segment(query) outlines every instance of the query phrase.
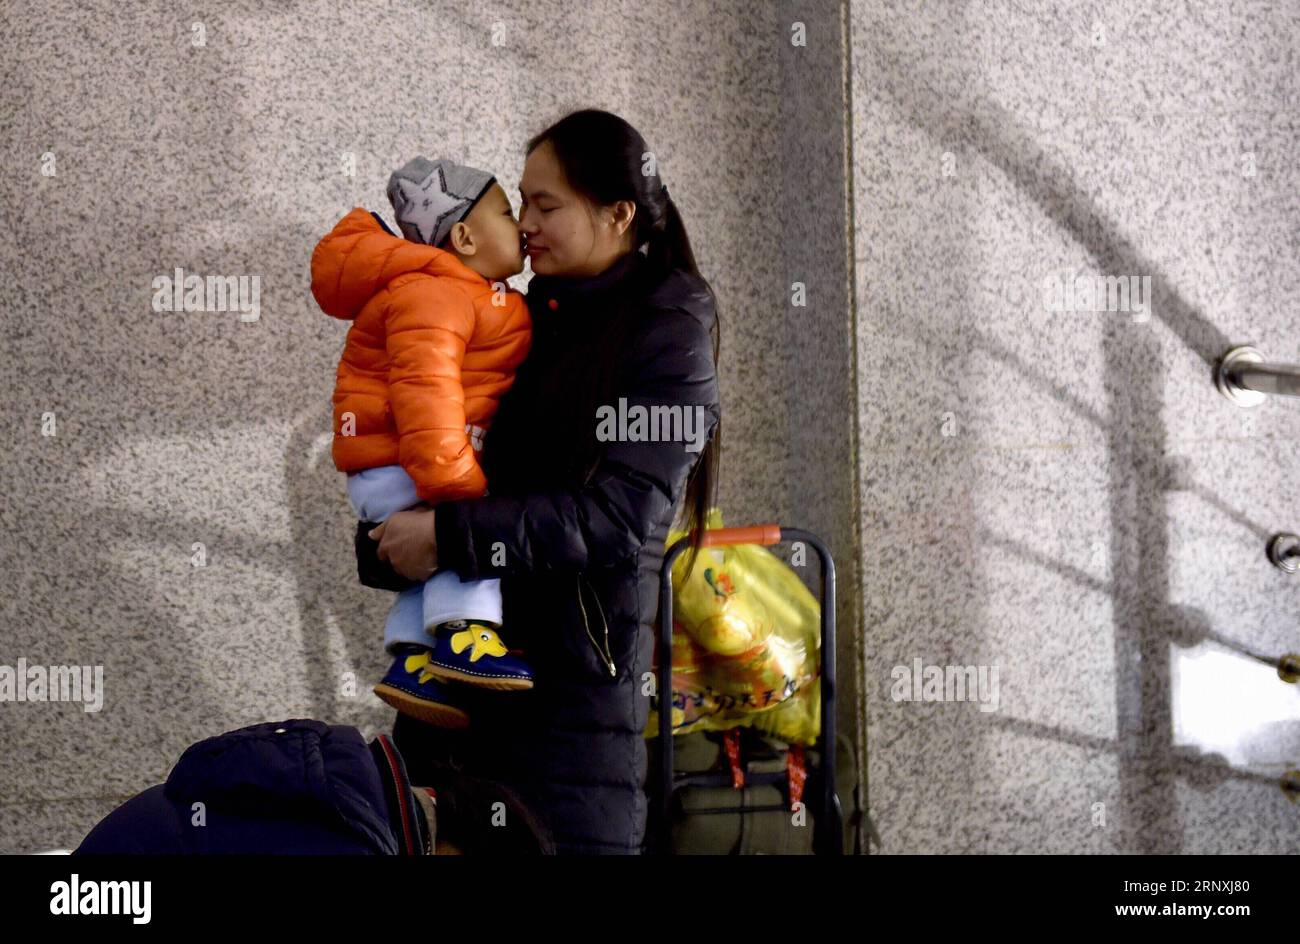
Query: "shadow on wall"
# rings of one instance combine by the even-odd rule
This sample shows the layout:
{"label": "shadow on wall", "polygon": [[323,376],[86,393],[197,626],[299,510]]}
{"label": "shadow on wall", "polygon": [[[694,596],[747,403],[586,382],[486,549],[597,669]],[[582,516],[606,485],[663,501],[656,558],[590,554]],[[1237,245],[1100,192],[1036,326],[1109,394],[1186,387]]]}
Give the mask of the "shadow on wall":
{"label": "shadow on wall", "polygon": [[[371,688],[378,682],[390,659],[383,653],[383,624],[394,594],[361,586],[357,576],[353,546],[355,518],[347,501],[344,474],[334,467],[331,455],[333,413],[328,400],[318,409],[302,415],[295,422],[284,462],[285,490],[291,510],[292,551],[290,556],[302,637],[302,664],[307,672],[308,698],[314,718],[389,731],[394,711],[372,695]],[[349,684],[356,710],[340,710],[345,683]],[[346,506],[347,528],[339,529],[339,502]],[[338,567],[340,543],[344,549],[346,566]],[[338,653],[328,651],[327,641],[338,647]],[[345,680],[339,673],[339,667],[352,676]]]}
{"label": "shadow on wall", "polygon": [[[1169,645],[1188,646],[1219,637],[1169,600],[1166,490],[1171,487],[1164,449],[1166,433],[1161,417],[1164,383],[1157,342],[1150,332],[1121,334],[1115,321],[1105,327],[1102,364],[1111,405],[1105,417],[985,335],[974,330],[972,343],[1009,366],[1093,426],[1105,430],[1109,455],[1110,579],[1107,583],[1014,541],[984,532],[980,537],[1090,589],[1106,592],[1112,602],[1118,738],[1112,741],[1015,719],[993,718],[990,722],[1004,729],[1116,754],[1122,800],[1122,847],[1133,853],[1175,854],[1182,850],[1184,826],[1179,820],[1175,793],[1178,777],[1197,789],[1209,789],[1229,778],[1278,785],[1275,777],[1233,768],[1222,756],[1174,746]],[[1013,124],[1006,112],[947,114],[925,90],[940,87],[921,64],[874,47],[872,68],[887,79],[874,84],[872,92],[893,100],[894,110],[930,138],[957,137],[1033,200],[1042,215],[1086,250],[1100,274],[1150,273],[1156,290],[1151,314],[1206,364],[1206,384],[1211,384],[1214,361],[1231,346],[1227,337],[1171,287],[1171,280],[1091,204],[1088,194],[1073,182],[1071,172],[1044,154],[1028,131]],[[1266,531],[1198,485],[1192,491],[1262,538]],[[1271,657],[1232,646],[1252,658],[1265,661]]]}
{"label": "shadow on wall", "polygon": [[[261,593],[267,587],[262,578],[290,577],[301,632],[295,637],[292,626],[268,627],[259,639],[254,630],[253,654],[300,672],[307,686],[306,716],[336,723],[386,724],[392,711],[369,694],[387,660],[382,651],[382,626],[392,595],[359,584],[352,550],[352,516],[343,481],[330,456],[332,412],[328,401],[292,419],[292,431],[283,458],[283,485],[289,536],[282,540],[224,522],[221,506],[169,507],[144,514],[133,508],[90,506],[79,527],[89,534],[107,534],[158,549],[188,551],[195,539],[204,541],[215,577],[237,582],[208,592],[224,596]],[[171,708],[165,717],[148,711],[144,702],[139,721],[152,717],[171,734],[186,730],[176,719],[222,718],[234,711],[238,717],[261,722],[269,709],[258,707],[257,684],[268,680],[254,672],[249,678],[249,696],[233,707],[202,682],[224,666],[192,659],[193,646],[175,638],[176,611],[146,602],[159,598],[160,584],[140,582],[143,575],[108,550],[98,552],[95,581],[127,589],[115,593],[113,598],[129,601],[117,618],[171,644],[151,647],[149,662],[134,660],[124,676],[132,689],[161,695]],[[214,435],[247,419],[245,414],[219,418],[201,430],[190,424],[178,431],[188,437]],[[70,468],[90,467],[98,456],[64,456]],[[355,702],[344,692],[341,671],[355,673]],[[258,575],[252,579],[219,572],[226,566],[244,567]],[[223,503],[243,500],[234,488],[216,497]],[[276,418],[259,412],[259,420],[275,425]],[[299,649],[296,656],[283,654],[286,647]],[[233,653],[227,667],[239,664]],[[61,437],[65,446],[76,437]],[[201,736],[219,733],[205,728]]]}
{"label": "shadow on wall", "polygon": [[[368,729],[388,729],[392,712],[369,692],[388,663],[382,649],[382,626],[392,595],[360,586],[354,565],[352,515],[342,474],[330,457],[333,366],[342,342],[333,322],[317,309],[305,282],[306,259],[319,235],[289,222],[288,232],[263,219],[235,249],[218,241],[195,252],[162,236],[132,248],[131,268],[154,269],[162,258],[197,273],[261,272],[266,285],[259,324],[239,325],[234,313],[163,313],[137,322],[129,342],[144,350],[177,352],[162,370],[151,356],[122,358],[92,394],[103,409],[87,419],[88,394],[69,383],[50,407],[82,428],[60,433],[58,462],[69,494],[95,475],[104,491],[70,522],[96,554],[89,593],[120,606],[100,612],[108,625],[140,627],[103,655],[130,695],[130,742],[153,746],[156,763],[139,776],[156,783],[189,743],[242,724],[268,720],[279,711]],[[277,477],[242,483],[237,478],[261,457],[216,473],[226,479],[217,488],[201,454],[191,458],[178,442],[237,442],[242,431],[289,430]],[[283,612],[290,601],[278,601],[288,587],[299,626],[235,625],[235,636],[219,639],[193,609],[211,604],[216,620],[237,619],[241,605],[250,613]],[[207,586],[181,585],[192,606],[169,605],[175,566],[192,573],[187,557],[195,540],[207,545]],[[283,387],[257,379],[272,363],[289,363],[296,354],[298,386],[286,397]],[[146,568],[88,536],[105,535],[148,549],[158,568]],[[95,332],[119,330],[108,320],[95,319],[82,335],[87,359],[99,347]],[[306,686],[306,704],[277,709],[289,690]],[[173,498],[141,509],[134,495],[156,490]],[[248,509],[273,515],[263,529],[246,525]],[[105,455],[118,455],[131,469],[129,478],[103,462]],[[57,325],[32,329],[50,335],[39,343],[58,348]],[[128,271],[132,286],[148,286],[148,277]],[[354,673],[351,696],[344,692],[345,672]],[[233,684],[244,693],[232,702],[227,692]]]}

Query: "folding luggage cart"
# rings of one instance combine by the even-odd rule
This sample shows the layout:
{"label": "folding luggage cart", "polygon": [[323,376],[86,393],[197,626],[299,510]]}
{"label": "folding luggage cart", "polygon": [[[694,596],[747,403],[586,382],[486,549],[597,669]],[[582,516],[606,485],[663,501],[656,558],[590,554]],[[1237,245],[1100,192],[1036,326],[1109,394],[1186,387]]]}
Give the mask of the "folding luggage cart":
{"label": "folding luggage cart", "polygon": [[[821,538],[806,530],[767,524],[706,530],[701,545],[707,547],[752,544],[770,546],[786,540],[805,542],[817,551],[821,565],[821,599],[820,732],[816,748],[821,755],[817,773],[809,776],[810,807],[814,818],[813,851],[820,855],[843,855],[842,813],[835,785],[836,716],[835,711],[835,575],[833,558]],[[666,554],[661,578],[658,653],[659,767],[658,771],[657,822],[652,839],[651,853],[670,854],[672,847],[672,810],[674,794],[684,786],[731,787],[731,776],[724,773],[703,773],[677,774],[673,768],[672,699],[673,565],[678,556],[690,547],[689,535],[678,540]],[[750,775],[755,783],[778,784],[784,782],[782,773]],[[745,813],[731,809],[695,810],[699,814]],[[786,807],[758,807],[747,812],[758,812]]]}

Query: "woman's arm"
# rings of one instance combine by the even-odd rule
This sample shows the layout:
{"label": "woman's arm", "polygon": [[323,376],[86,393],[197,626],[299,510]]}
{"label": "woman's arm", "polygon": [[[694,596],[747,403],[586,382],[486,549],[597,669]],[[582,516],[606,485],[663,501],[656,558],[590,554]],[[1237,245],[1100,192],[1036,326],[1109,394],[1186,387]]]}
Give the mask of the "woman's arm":
{"label": "woman's arm", "polygon": [[[695,317],[678,309],[658,311],[630,343],[623,363],[627,365],[610,408],[618,409],[618,397],[626,398],[628,408],[678,407],[691,413],[689,430],[698,436],[694,441],[609,441],[587,485],[520,496],[491,496],[438,504],[433,517],[437,565],[458,572],[464,580],[498,577],[513,573],[601,567],[627,559],[640,551],[657,525],[681,497],[689,470],[701,454],[721,415],[710,333]],[[404,552],[388,554],[400,573],[409,564],[418,572],[418,562]],[[429,526],[427,520],[410,519],[410,533]],[[394,546],[408,530],[402,527],[386,529],[396,533]]]}

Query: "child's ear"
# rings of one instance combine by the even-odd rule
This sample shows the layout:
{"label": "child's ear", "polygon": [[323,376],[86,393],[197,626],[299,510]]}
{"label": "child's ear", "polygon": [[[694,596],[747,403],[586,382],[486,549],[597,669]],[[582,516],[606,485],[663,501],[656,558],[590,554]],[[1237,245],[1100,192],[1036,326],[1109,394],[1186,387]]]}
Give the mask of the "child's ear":
{"label": "child's ear", "polygon": [[476,248],[470,228],[462,221],[455,223],[449,232],[446,247],[450,251],[466,256],[473,256],[476,252]]}

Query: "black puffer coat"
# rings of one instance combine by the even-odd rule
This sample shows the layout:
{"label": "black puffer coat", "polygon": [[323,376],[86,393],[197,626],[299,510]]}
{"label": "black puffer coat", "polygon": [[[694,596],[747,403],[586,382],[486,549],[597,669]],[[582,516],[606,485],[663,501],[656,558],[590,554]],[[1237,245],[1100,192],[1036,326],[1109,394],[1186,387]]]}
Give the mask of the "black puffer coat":
{"label": "black puffer coat", "polygon": [[[596,417],[579,415],[577,390],[602,368],[593,355],[603,331],[621,331],[608,406],[680,406],[703,419],[703,441],[711,439],[721,412],[711,336],[716,315],[704,283],[680,270],[656,277],[644,255],[635,251],[592,280],[534,276],[527,294],[534,327],[533,349],[502,404],[484,445],[489,496],[437,505],[435,524],[440,566],[469,579],[502,576],[504,637],[511,646],[524,648],[537,676],[534,690],[494,694],[464,688],[472,724],[463,734],[434,729],[400,716],[393,734],[417,779],[422,757],[447,759],[513,787],[552,828],[558,854],[634,854],[642,851],[647,817],[645,732],[650,704],[645,676],[650,672],[665,540],[690,473],[702,454],[699,441],[612,441],[595,446],[594,463],[583,461],[580,443],[595,441]],[[358,530],[357,551],[363,583],[393,590],[406,584],[374,555],[375,545]]]}

